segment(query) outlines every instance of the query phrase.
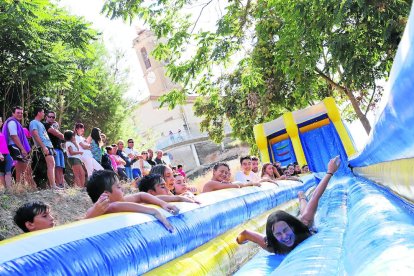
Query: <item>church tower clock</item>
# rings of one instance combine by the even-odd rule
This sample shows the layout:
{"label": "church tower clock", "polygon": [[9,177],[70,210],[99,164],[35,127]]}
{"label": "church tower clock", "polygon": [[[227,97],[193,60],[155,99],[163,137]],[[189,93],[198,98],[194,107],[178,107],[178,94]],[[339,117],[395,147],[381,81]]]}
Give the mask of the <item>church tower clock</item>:
{"label": "church tower clock", "polygon": [[146,80],[150,94],[150,99],[154,101],[171,90],[177,87],[165,74],[164,64],[156,60],[150,56],[151,51],[155,48],[157,42],[154,34],[150,30],[142,29],[137,30],[138,37],[134,39],[133,43],[133,47],[135,48],[140,64],[144,74],[144,79]]}

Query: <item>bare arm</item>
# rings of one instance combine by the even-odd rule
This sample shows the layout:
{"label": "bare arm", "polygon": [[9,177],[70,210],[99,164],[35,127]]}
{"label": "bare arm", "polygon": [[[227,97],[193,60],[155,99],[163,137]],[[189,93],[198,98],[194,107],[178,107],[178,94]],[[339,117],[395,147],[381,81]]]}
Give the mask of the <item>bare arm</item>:
{"label": "bare arm", "polygon": [[51,127],[50,127],[47,132],[58,138],[62,140],[64,140],[64,135],[59,131]]}
{"label": "bare arm", "polygon": [[86,150],[90,150],[91,148],[90,143],[89,145],[86,141],[82,141],[79,143],[77,144],[82,147],[82,148]]}
{"label": "bare arm", "polygon": [[311,199],[309,201],[301,217],[301,221],[306,225],[309,226],[312,224],[318,205],[319,200],[322,195],[326,189],[327,186],[332,175],[330,174],[334,174],[337,170],[339,166],[340,162],[339,156],[337,156],[329,161],[328,166],[328,172],[315,189]]}
{"label": "bare arm", "polygon": [[137,203],[144,203],[156,205],[175,215],[179,213],[179,210],[175,205],[169,204],[163,200],[159,198],[148,193],[143,192],[139,192],[134,194],[123,197],[125,201]]}
{"label": "bare arm", "polygon": [[111,203],[107,210],[107,213],[126,212],[134,212],[143,213],[147,214],[152,215],[160,221],[165,227],[168,231],[173,232],[174,230],[173,226],[172,226],[166,218],[166,217],[162,215],[159,211],[154,208],[148,207],[137,203],[129,202],[115,202]]}
{"label": "bare arm", "polygon": [[119,165],[122,164],[120,165],[125,165],[126,164],[125,160],[124,160],[119,156],[117,156],[116,159],[117,164]]}
{"label": "bare arm", "polygon": [[87,210],[87,212],[84,218],[86,219],[96,217],[104,214],[108,211],[109,205],[109,201],[108,196],[106,193],[102,193],[102,194],[93,206]]}
{"label": "bare arm", "polygon": [[277,182],[275,181],[277,180],[272,179],[266,174],[265,174],[260,181],[260,183],[265,182],[267,182],[275,184],[278,186],[279,186]]}
{"label": "bare arm", "polygon": [[166,202],[182,202],[197,203],[201,203],[196,200],[185,196],[177,195],[157,195],[158,198],[161,199]]}
{"label": "bare arm", "polygon": [[70,145],[67,149],[70,155],[74,155],[83,154],[83,152],[78,151],[74,151]]}
{"label": "bare arm", "polygon": [[259,186],[260,188],[261,184],[260,183],[256,183],[252,182],[248,183],[241,183],[237,184],[229,182],[221,182],[213,180],[211,180],[205,184],[202,192],[207,192],[224,189],[233,188],[241,188],[251,186]]}
{"label": "bare arm", "polygon": [[233,188],[240,188],[240,185],[238,184],[234,184],[230,182],[221,182],[213,180],[210,180],[204,185],[202,193],[207,192],[224,189]]}
{"label": "bare arm", "polygon": [[264,235],[260,233],[248,230],[243,230],[238,236],[236,239],[236,240],[238,244],[242,244],[248,241],[249,241],[253,242],[257,244],[265,250],[269,252],[273,253],[273,252],[272,248],[269,248],[265,241],[265,235]]}
{"label": "bare arm", "polygon": [[21,151],[23,153],[26,155],[27,155],[27,153],[20,140],[17,135],[10,135],[10,136],[14,143]]}
{"label": "bare arm", "polygon": [[31,133],[33,138],[40,147],[42,150],[44,154],[44,155],[48,155],[49,153],[47,148],[42,141],[38,133],[38,131],[39,130],[35,129],[31,131],[33,132]]}

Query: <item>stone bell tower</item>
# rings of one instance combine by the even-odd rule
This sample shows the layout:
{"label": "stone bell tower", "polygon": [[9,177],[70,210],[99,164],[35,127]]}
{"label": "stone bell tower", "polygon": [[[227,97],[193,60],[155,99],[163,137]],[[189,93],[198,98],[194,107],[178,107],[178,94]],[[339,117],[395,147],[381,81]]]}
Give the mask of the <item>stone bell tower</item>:
{"label": "stone bell tower", "polygon": [[144,29],[137,29],[137,37],[133,41],[133,46],[137,54],[139,61],[141,67],[150,93],[150,99],[155,101],[159,97],[165,94],[174,88],[179,87],[171,81],[165,74],[164,65],[165,67],[166,62],[161,62],[156,60],[150,55],[151,51],[155,48],[157,41],[155,36],[150,30]]}

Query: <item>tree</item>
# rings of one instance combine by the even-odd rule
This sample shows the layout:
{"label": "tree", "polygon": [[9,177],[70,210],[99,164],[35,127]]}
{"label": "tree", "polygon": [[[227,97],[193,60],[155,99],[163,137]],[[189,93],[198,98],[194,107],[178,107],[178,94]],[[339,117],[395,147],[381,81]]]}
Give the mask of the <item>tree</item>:
{"label": "tree", "polygon": [[83,121],[90,128],[99,127],[106,132],[111,140],[115,140],[120,132],[119,125],[124,119],[129,107],[122,96],[127,87],[123,72],[113,65],[123,56],[119,55],[112,61],[103,45],[99,40],[99,35],[83,18],[71,15],[47,0],[0,1],[0,8],[0,71],[0,104],[3,117],[7,117],[10,113],[11,107],[15,105],[22,105],[29,113],[33,106],[38,105],[55,111],[62,129],[72,129],[75,122]]}
{"label": "tree", "polygon": [[[344,101],[352,106],[353,116],[360,119],[366,131],[370,132],[370,126],[366,116],[367,112],[375,107],[381,96],[382,89],[376,82],[387,77],[409,13],[411,1],[405,0],[381,1],[356,1],[308,0],[228,1],[223,8],[218,1],[204,1],[166,0],[148,3],[140,0],[106,0],[103,10],[111,19],[119,17],[131,20],[136,16],[144,20],[160,40],[152,55],[160,60],[169,60],[168,73],[172,80],[182,85],[182,89],[173,91],[162,99],[173,106],[183,101],[186,95],[195,93],[200,96],[195,106],[196,114],[203,117],[201,126],[216,140],[222,139],[224,122],[228,119],[236,136],[253,143],[252,125],[271,119],[286,111],[304,107],[327,96],[334,96],[341,105]],[[215,26],[205,27],[197,25],[203,16],[212,17],[212,4],[220,11]],[[196,14],[189,14],[190,7],[198,10]]]}

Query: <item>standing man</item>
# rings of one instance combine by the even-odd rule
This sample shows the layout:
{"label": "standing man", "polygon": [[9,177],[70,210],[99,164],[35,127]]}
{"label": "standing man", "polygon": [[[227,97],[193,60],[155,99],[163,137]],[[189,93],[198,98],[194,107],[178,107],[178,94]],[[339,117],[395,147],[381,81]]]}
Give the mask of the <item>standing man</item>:
{"label": "standing man", "polygon": [[21,120],[23,119],[23,107],[17,106],[12,108],[12,116],[8,118],[4,124],[2,132],[6,139],[11,157],[17,162],[15,166],[16,170],[16,182],[20,183],[21,181],[25,181],[34,188],[37,187],[32,177],[32,171],[29,165],[29,153],[31,149],[30,145],[25,135],[24,130],[21,124]]}
{"label": "standing man", "polygon": [[51,141],[49,138],[48,133],[45,128],[41,121],[44,119],[45,115],[44,109],[40,107],[36,107],[34,110],[34,116],[35,114],[34,120],[30,121],[29,128],[30,132],[33,138],[34,143],[37,148],[37,150],[41,152],[44,156],[46,161],[48,183],[51,189],[59,189],[56,185],[55,178],[55,162],[54,158],[55,152]]}
{"label": "standing man", "polygon": [[158,150],[157,149],[156,154],[157,154],[155,160],[154,158],[154,162],[156,163],[156,165],[162,164],[166,165],[166,163],[162,160],[163,152],[164,151]]}
{"label": "standing man", "polygon": [[148,149],[147,152],[148,152],[148,156],[147,161],[151,166],[155,166],[156,164],[153,159],[153,154],[154,154],[152,149]]}
{"label": "standing man", "polygon": [[44,125],[50,139],[52,143],[56,155],[54,156],[55,166],[55,181],[59,187],[63,188],[64,178],[65,161],[63,151],[61,145],[62,140],[64,140],[64,136],[59,130],[59,126],[56,120],[56,116],[54,111],[48,111],[45,121]]}
{"label": "standing man", "polygon": [[136,179],[136,178],[141,176],[141,173],[139,167],[139,162],[137,162],[139,158],[139,152],[134,149],[134,140],[130,137],[127,141],[127,148],[124,148],[124,150],[125,154],[129,157],[131,161],[130,164],[130,169],[129,167],[130,172],[127,171],[129,170],[126,170],[128,178],[132,179]]}

